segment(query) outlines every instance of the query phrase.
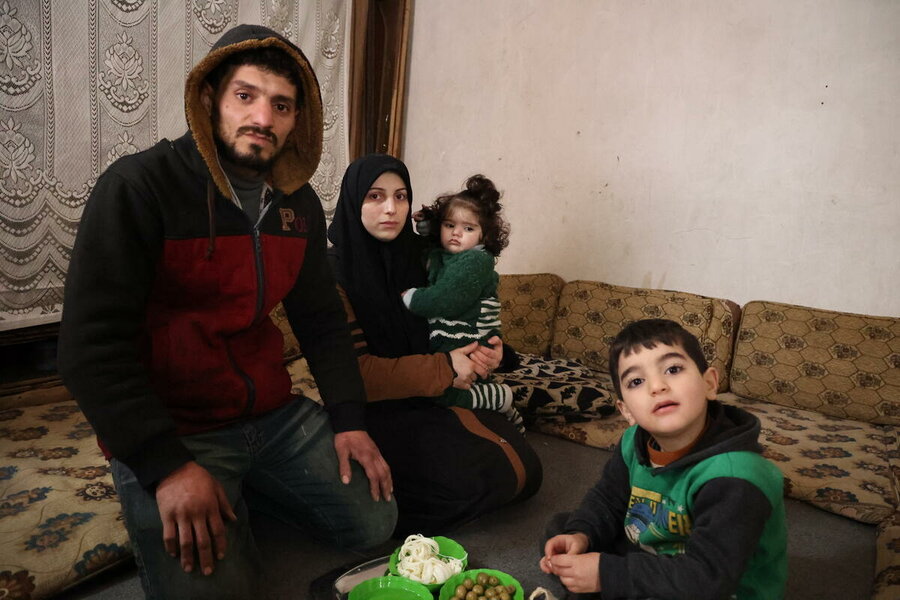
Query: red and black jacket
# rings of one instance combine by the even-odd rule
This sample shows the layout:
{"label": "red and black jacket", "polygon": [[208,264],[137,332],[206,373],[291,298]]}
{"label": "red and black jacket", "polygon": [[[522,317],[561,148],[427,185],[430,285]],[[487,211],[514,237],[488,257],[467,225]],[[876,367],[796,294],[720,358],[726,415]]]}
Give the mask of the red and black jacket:
{"label": "red and black jacket", "polygon": [[[149,150],[117,160],[99,179],[85,207],[67,277],[59,346],[60,374],[94,428],[105,451],[130,466],[142,484],[149,487],[192,458],[178,436],[217,428],[276,409],[290,400],[291,381],[282,363],[283,336],[267,315],[281,301],[315,378],[336,432],[364,429],[364,392],[343,309],[326,257],[325,218],[319,199],[305,179],[316,169],[322,136],[309,142],[317,147],[314,164],[308,165],[310,149],[290,137],[273,170],[271,201],[256,227],[234,200],[217,160],[210,127],[193,128],[177,141],[163,140]],[[302,120],[309,124],[322,114],[317,86],[305,90]],[[228,44],[218,47],[219,59],[198,65],[205,73],[230,51]],[[195,125],[199,114],[191,104],[191,83],[188,79],[188,121]]]}

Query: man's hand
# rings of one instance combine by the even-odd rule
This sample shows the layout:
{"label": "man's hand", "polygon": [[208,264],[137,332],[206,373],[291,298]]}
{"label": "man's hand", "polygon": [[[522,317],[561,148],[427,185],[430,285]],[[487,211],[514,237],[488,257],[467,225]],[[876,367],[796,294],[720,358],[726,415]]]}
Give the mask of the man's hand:
{"label": "man's hand", "polygon": [[479,344],[468,356],[475,365],[475,370],[480,377],[487,377],[500,365],[503,355],[503,345],[500,336],[494,336],[486,341],[493,347],[484,346]]}
{"label": "man's hand", "polygon": [[343,483],[348,484],[351,479],[351,472],[350,458],[354,459],[362,466],[369,481],[372,498],[377,502],[383,497],[390,502],[392,495],[393,487],[390,469],[374,442],[365,431],[356,430],[338,433],[334,437],[334,444],[339,463],[339,471]]}
{"label": "man's hand", "polygon": [[156,498],[163,527],[163,540],[166,551],[173,557],[180,556],[182,568],[188,573],[193,571],[195,547],[199,558],[201,571],[205,575],[211,575],[214,569],[213,553],[218,560],[224,559],[227,544],[223,516],[230,521],[236,521],[237,517],[233,511],[222,486],[208,471],[192,460],[172,472],[159,483],[156,490]]}
{"label": "man's hand", "polygon": [[479,346],[478,342],[474,342],[465,346],[453,350],[448,353],[451,360],[452,367],[456,375],[453,381],[452,386],[459,389],[469,389],[472,383],[476,381],[478,373],[476,371],[477,366],[470,357],[470,354],[474,353]]}

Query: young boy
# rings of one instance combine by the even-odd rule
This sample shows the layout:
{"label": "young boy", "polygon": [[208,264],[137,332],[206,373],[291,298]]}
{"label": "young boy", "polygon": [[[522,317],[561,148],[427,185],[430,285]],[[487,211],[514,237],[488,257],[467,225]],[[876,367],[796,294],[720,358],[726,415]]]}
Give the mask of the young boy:
{"label": "young boy", "polygon": [[559,577],[566,589],[580,597],[601,598],[714,599],[730,598],[770,600],[782,598],[787,575],[786,530],[781,472],[760,454],[758,419],[743,410],[715,401],[719,374],[706,362],[697,339],[674,321],[652,318],[627,325],[614,340],[610,350],[610,370],[619,399],[616,405],[633,426],[626,430],[602,475],[574,513],[557,515],[549,527],[540,568]]}

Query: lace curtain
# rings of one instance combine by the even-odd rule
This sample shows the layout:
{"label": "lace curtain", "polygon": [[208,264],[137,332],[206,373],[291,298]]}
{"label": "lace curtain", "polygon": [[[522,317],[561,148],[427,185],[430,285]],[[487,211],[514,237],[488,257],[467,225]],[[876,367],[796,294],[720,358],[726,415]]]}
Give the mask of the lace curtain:
{"label": "lace curtain", "polygon": [[347,164],[345,41],[352,0],[17,0],[0,0],[0,251],[0,331],[59,321],[65,275],[82,208],[99,174],[118,157],[147,148],[163,137],[179,137],[186,129],[183,111],[183,84],[187,73],[224,31],[240,23],[260,23],[280,32],[300,46],[313,64],[321,86],[325,115],[325,143],[321,163],[312,181],[330,218],[336,202],[341,178]]}

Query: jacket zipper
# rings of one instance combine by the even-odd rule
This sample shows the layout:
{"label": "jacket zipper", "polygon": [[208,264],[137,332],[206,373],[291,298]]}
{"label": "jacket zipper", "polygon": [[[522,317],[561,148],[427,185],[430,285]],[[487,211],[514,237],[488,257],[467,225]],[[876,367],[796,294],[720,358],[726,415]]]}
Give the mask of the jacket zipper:
{"label": "jacket zipper", "polygon": [[[257,223],[250,222],[249,218],[237,200],[237,196],[229,180],[229,185],[232,196],[232,202],[250,224],[250,234],[253,244],[254,264],[256,269],[257,289],[255,311],[250,325],[257,323],[260,318],[264,304],[265,288],[265,281],[263,265],[261,237],[257,226],[274,201],[262,208]],[[247,403],[241,416],[245,417],[251,415],[255,405],[256,395],[255,384],[251,377],[238,366],[230,351],[228,351],[229,360],[234,370],[244,382],[247,390]],[[263,192],[264,195],[268,188],[264,183]]]}
{"label": "jacket zipper", "polygon": [[257,274],[257,297],[255,313],[251,323],[256,323],[261,317],[264,304],[265,280],[263,265],[262,244],[261,238],[257,226],[253,225],[251,231],[253,241],[255,262]]}
{"label": "jacket zipper", "polygon": [[[263,306],[264,289],[265,283],[263,272],[261,240],[256,225],[251,225],[251,236],[253,243],[254,262],[257,274],[257,295],[255,312],[250,324],[256,323]],[[250,376],[233,363],[236,371],[244,381],[247,388],[247,403],[243,415],[245,417],[251,415],[255,405],[256,395],[256,391],[255,384]]]}
{"label": "jacket zipper", "polygon": [[[257,295],[255,312],[251,324],[256,324],[264,317],[263,312],[266,285],[263,259],[262,242],[259,230],[259,226],[268,211],[277,200],[277,196],[273,192],[271,198],[267,205],[261,208],[260,215],[256,224],[251,223],[251,236],[253,241],[254,259],[257,277]],[[256,398],[255,385],[252,379],[238,369],[246,381],[248,389],[248,404],[244,414],[246,416],[252,413]],[[266,185],[263,191],[264,196],[268,189]]]}

